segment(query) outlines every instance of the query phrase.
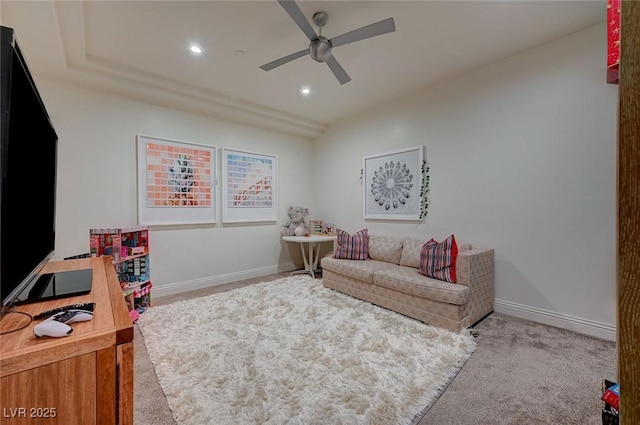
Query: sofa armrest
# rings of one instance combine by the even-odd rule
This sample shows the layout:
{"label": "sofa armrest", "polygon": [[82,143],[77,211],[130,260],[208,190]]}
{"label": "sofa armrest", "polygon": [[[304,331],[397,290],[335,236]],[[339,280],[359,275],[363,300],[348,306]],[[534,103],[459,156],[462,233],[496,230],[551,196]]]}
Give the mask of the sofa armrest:
{"label": "sofa armrest", "polygon": [[494,265],[494,250],[489,248],[475,247],[472,249],[459,252],[456,261],[456,273],[457,283],[467,286],[479,280],[489,280],[493,283]]}
{"label": "sofa armrest", "polygon": [[468,304],[469,308],[470,325],[476,322],[486,315],[493,311],[495,295],[494,284],[494,249],[475,247],[473,249],[459,253],[456,262],[456,271],[457,283],[469,287],[469,300]]}

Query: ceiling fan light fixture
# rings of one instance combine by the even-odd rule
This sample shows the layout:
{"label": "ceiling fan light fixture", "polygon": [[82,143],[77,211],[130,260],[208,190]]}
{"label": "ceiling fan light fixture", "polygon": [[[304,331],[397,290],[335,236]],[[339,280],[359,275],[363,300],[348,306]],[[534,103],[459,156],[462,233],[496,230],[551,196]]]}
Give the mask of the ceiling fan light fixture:
{"label": "ceiling fan light fixture", "polygon": [[312,59],[319,63],[326,62],[331,56],[331,49],[332,49],[330,41],[324,37],[319,37],[318,39],[311,42],[309,49],[309,53]]}
{"label": "ceiling fan light fixture", "polygon": [[326,64],[341,85],[348,83],[352,79],[332,54],[332,48],[396,31],[394,18],[388,18],[328,39],[322,35],[322,29],[328,21],[328,14],[322,10],[313,14],[313,21],[318,27],[318,34],[314,30],[295,0],[277,0],[280,5],[311,42],[308,48],[288,55],[260,66],[264,71],[268,71],[302,57],[308,54],[314,61]]}

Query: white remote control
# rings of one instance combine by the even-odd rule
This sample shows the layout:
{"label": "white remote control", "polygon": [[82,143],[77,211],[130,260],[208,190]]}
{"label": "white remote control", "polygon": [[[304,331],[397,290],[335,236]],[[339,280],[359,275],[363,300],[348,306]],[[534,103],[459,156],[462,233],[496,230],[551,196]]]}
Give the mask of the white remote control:
{"label": "white remote control", "polygon": [[68,324],[83,321],[91,320],[93,317],[93,313],[85,310],[66,310],[53,315],[34,327],[34,334],[38,337],[46,336],[55,337],[63,337],[69,335],[74,329]]}

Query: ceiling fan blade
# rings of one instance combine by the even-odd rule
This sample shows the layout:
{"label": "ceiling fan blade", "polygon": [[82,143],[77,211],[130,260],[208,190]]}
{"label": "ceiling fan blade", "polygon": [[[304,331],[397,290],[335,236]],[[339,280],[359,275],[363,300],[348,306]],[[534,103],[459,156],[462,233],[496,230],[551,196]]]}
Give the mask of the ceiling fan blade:
{"label": "ceiling fan blade", "polygon": [[332,46],[335,47],[350,43],[364,39],[373,37],[395,31],[395,24],[393,18],[387,18],[387,19],[371,24],[335,37],[329,40]]}
{"label": "ceiling fan blade", "polygon": [[278,2],[290,16],[299,27],[303,31],[310,41],[316,40],[318,37],[310,24],[307,20],[297,4],[291,0],[278,0]]}
{"label": "ceiling fan blade", "polygon": [[265,71],[269,71],[277,67],[304,56],[309,54],[309,48],[293,53],[284,57],[278,59],[263,65],[259,67]]}
{"label": "ceiling fan blade", "polygon": [[326,63],[342,86],[348,82],[352,80],[351,79],[342,66],[338,62],[333,55],[326,61]]}

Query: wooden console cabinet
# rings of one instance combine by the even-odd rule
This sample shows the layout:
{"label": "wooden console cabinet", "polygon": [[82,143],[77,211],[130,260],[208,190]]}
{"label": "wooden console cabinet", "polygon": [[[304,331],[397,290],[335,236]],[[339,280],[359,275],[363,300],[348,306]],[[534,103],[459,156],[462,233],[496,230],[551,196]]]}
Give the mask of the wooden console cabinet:
{"label": "wooden console cabinet", "polygon": [[[71,324],[74,330],[69,336],[60,338],[36,338],[32,328],[41,321],[35,321],[22,330],[0,336],[0,421],[3,425],[18,424],[77,425],[106,424],[133,425],[133,327],[110,256],[97,258],[50,262],[42,272],[46,273],[91,268],[93,272],[91,293],[84,295],[17,306],[16,310],[35,315],[45,310],[66,305],[88,302],[96,302],[93,320]],[[1,323],[3,331],[27,322],[26,315],[10,314],[3,318]]]}

